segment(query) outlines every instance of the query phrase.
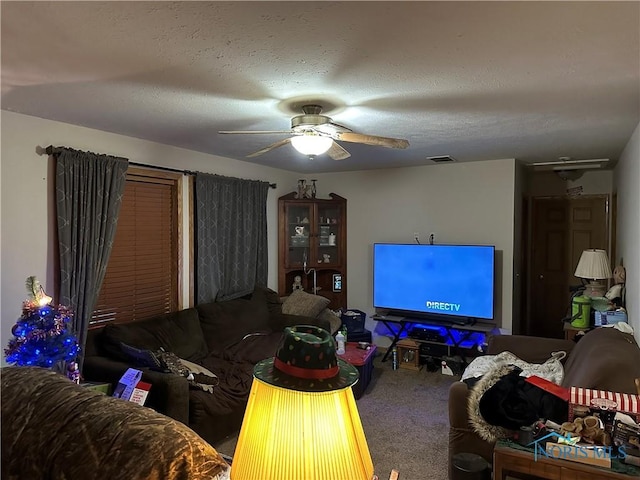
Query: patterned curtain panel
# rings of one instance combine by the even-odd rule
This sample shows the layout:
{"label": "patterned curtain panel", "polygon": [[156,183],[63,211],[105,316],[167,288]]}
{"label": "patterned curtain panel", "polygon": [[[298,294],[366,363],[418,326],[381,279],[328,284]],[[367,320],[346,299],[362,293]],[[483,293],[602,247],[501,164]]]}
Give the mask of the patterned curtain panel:
{"label": "patterned curtain panel", "polygon": [[123,194],[128,163],[127,159],[73,150],[64,148],[57,154],[56,175],[56,191],[60,265],[60,283],[59,302],[73,309],[74,315],[74,327],[81,349],[79,362],[82,366],[84,356],[83,352],[89,323],[106,270],[115,234]]}
{"label": "patterned curtain panel", "polygon": [[197,304],[236,298],[251,293],[256,285],[266,285],[268,264],[266,204],[269,186],[268,182],[239,179],[209,174],[197,173],[195,178],[196,252],[196,280],[195,291]]}

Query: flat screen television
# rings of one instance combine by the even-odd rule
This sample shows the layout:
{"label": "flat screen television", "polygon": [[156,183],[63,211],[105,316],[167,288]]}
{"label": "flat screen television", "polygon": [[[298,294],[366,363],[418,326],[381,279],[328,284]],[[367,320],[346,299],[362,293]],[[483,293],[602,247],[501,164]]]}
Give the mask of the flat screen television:
{"label": "flat screen television", "polygon": [[479,245],[435,245],[375,243],[373,254],[373,303],[378,314],[397,315],[464,323],[477,320],[492,320],[494,316],[494,299],[495,247]]}

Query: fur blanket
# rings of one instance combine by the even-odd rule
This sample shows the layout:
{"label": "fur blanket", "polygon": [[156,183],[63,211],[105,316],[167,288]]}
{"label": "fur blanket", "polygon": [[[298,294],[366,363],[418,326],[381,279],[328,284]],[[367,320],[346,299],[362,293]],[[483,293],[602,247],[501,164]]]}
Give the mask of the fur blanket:
{"label": "fur blanket", "polygon": [[550,420],[560,424],[567,420],[568,402],[537,386],[528,382],[521,375],[522,371],[520,367],[512,365],[498,365],[482,377],[473,388],[468,403],[468,411],[470,422],[477,434],[487,441],[494,441],[501,438],[510,437],[522,427],[530,426],[539,420],[545,421]]}
{"label": "fur blanket", "polygon": [[506,364],[499,364],[481,377],[471,390],[468,399],[467,407],[469,420],[475,432],[484,440],[490,442],[494,442],[499,439],[512,437],[513,432],[502,427],[489,424],[484,418],[480,412],[480,401],[485,392],[498,382],[504,376],[512,372],[515,366]]}

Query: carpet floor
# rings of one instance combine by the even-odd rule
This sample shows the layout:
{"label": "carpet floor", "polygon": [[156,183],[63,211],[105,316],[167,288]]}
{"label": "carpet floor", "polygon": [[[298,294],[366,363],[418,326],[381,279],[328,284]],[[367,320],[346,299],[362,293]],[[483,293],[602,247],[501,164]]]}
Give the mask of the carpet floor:
{"label": "carpet floor", "polygon": [[[447,480],[448,417],[448,391],[451,384],[460,377],[445,376],[438,372],[429,372],[424,368],[418,372],[404,369],[393,370],[390,359],[386,362],[381,362],[382,354],[378,353],[374,359],[374,368],[371,381],[364,394],[357,402],[358,407],[376,473],[380,480],[387,480],[392,469],[399,470],[399,480]],[[238,435],[234,435],[213,446],[221,453],[233,456]]]}

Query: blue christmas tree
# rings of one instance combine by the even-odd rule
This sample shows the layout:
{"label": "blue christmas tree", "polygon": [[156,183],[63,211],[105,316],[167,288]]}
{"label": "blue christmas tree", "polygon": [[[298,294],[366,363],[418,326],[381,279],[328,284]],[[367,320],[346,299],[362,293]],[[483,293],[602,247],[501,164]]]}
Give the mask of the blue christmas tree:
{"label": "blue christmas tree", "polygon": [[66,363],[74,361],[79,351],[78,343],[74,334],[69,331],[72,314],[67,307],[59,305],[55,307],[50,305],[52,299],[47,294],[34,276],[28,278],[26,284],[30,298],[23,303],[22,315],[12,329],[13,338],[5,349],[5,354],[7,363],[23,366],[37,366],[50,368],[62,361]]}

